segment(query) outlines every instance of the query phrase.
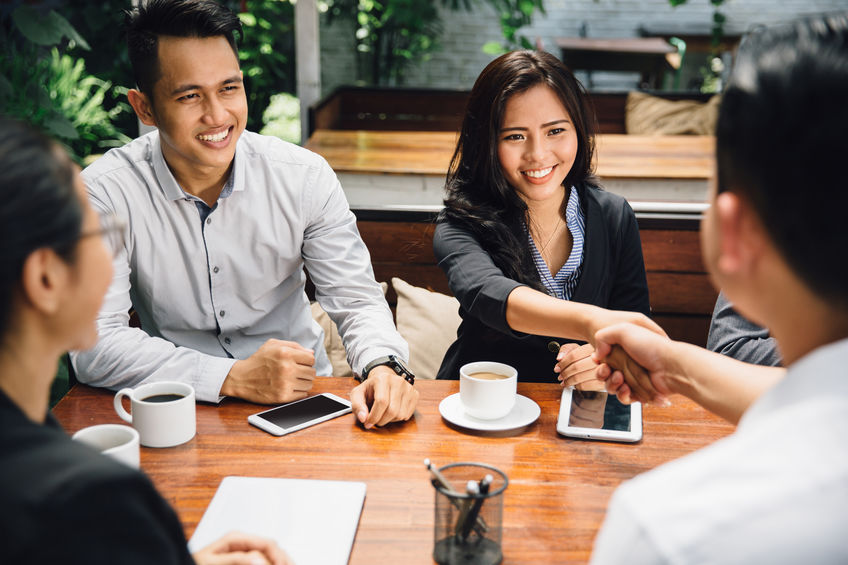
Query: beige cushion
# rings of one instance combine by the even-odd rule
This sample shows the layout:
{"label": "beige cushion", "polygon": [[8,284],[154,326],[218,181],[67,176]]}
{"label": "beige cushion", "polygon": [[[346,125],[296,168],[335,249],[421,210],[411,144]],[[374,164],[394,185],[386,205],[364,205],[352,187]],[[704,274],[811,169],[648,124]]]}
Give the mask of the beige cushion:
{"label": "beige cushion", "polygon": [[720,97],[716,95],[706,102],[687,100],[672,101],[631,90],[626,101],[625,124],[627,133],[639,135],[679,135],[683,134],[704,135],[713,135],[718,115]]}
{"label": "beige cushion", "polygon": [[398,278],[392,277],[392,284],[398,296],[396,315],[398,332],[409,343],[410,351],[409,366],[418,379],[435,379],[446,351],[456,338],[456,332],[461,320],[458,311],[460,303],[453,297],[413,286]]}
{"label": "beige cushion", "polygon": [[[323,309],[317,301],[312,301],[311,306],[312,316],[321,327],[324,332],[324,345],[332,366],[333,373],[332,376],[343,377],[353,377],[353,372],[347,361],[345,348],[341,337],[335,324],[329,316]],[[385,296],[388,286],[386,282],[379,283]]]}

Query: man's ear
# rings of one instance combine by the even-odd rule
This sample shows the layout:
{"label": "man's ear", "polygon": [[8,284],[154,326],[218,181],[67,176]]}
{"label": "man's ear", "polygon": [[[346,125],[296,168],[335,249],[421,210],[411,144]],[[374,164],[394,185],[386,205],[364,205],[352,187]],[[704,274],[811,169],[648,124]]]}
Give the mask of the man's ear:
{"label": "man's ear", "polygon": [[50,248],[41,248],[30,254],[24,262],[22,273],[22,289],[24,298],[37,310],[45,314],[55,314],[61,306],[63,288],[64,290],[69,274],[69,266]]}
{"label": "man's ear", "polygon": [[152,105],[149,96],[137,89],[132,89],[128,91],[128,101],[133,108],[140,121],[144,124],[150,126],[157,127],[155,116],[152,109]]}
{"label": "man's ear", "polygon": [[724,192],[716,196],[714,205],[719,227],[719,256],[717,262],[717,268],[722,274],[731,276],[750,272],[756,265],[763,251],[764,235],[762,225],[747,200],[732,192]]}

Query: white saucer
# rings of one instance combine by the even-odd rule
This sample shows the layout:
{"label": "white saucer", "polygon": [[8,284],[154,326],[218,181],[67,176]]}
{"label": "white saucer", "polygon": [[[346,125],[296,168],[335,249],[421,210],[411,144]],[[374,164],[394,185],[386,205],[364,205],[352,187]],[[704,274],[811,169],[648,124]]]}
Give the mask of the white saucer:
{"label": "white saucer", "polygon": [[539,405],[532,400],[521,395],[516,395],[516,403],[510,413],[500,419],[490,420],[483,420],[469,416],[465,411],[461,403],[459,393],[455,393],[442,400],[439,406],[440,413],[444,419],[455,425],[470,429],[484,431],[499,431],[510,430],[529,425],[537,420],[541,411]]}

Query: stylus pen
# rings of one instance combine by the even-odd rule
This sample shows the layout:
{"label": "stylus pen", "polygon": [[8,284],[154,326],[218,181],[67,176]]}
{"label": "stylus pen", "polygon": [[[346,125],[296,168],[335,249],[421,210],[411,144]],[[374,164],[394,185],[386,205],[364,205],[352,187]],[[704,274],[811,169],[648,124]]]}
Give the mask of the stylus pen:
{"label": "stylus pen", "polygon": [[469,480],[466,486],[466,493],[469,497],[461,501],[461,507],[458,514],[454,529],[455,534],[459,539],[465,527],[465,523],[476,497],[479,493],[479,485],[477,481]]}
{"label": "stylus pen", "polygon": [[463,523],[461,538],[463,543],[466,541],[472,530],[475,523],[479,518],[479,514],[482,506],[489,491],[490,486],[493,479],[493,475],[487,474],[479,483],[477,497]]}
{"label": "stylus pen", "polygon": [[[425,467],[430,471],[433,482],[442,488],[454,507],[462,512],[462,509],[459,500],[463,495],[454,490],[450,484],[428,458],[424,460]],[[488,531],[488,526],[482,518],[478,518],[475,528],[481,536]]]}

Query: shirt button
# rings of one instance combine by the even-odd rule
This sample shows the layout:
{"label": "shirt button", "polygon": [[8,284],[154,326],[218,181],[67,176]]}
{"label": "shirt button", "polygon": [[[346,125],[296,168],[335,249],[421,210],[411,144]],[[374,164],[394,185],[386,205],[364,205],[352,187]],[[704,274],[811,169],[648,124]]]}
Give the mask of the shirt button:
{"label": "shirt button", "polygon": [[211,218],[207,218],[206,220],[206,224],[208,225],[211,224]]}
{"label": "shirt button", "polygon": [[225,344],[230,345],[231,343],[231,339],[228,337],[227,336],[224,340]]}
{"label": "shirt button", "polygon": [[555,353],[559,352],[560,346],[560,344],[554,341],[550,341],[547,345],[548,348],[550,352]]}
{"label": "shirt button", "polygon": [[219,267],[215,266],[213,269],[213,273],[216,273],[216,275],[219,271],[220,270]]}
{"label": "shirt button", "polygon": [[219,310],[219,315],[220,317],[224,317],[225,315],[225,310],[221,310],[220,312]]}

